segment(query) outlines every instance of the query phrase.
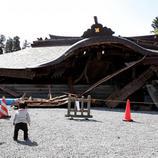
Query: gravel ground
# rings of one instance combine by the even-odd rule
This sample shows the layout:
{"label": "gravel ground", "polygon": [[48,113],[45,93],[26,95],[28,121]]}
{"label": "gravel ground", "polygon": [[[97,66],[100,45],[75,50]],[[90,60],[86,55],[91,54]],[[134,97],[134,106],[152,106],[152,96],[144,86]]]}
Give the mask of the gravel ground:
{"label": "gravel ground", "polygon": [[14,129],[12,124],[13,118],[15,111],[10,108],[9,112],[11,115],[11,119],[0,119],[0,158],[158,158],[158,112],[131,112],[134,122],[126,122],[122,121],[124,115],[124,111],[120,110],[111,110],[100,108],[94,108],[90,111],[94,118],[88,120],[82,119],[75,119],[71,120],[65,116],[68,110],[63,108],[61,109],[57,108],[51,109],[28,109],[31,119],[31,125],[29,128],[29,135],[30,141],[26,142],[23,141],[23,135],[22,131],[19,131],[19,141],[17,142],[13,141],[13,131]]}

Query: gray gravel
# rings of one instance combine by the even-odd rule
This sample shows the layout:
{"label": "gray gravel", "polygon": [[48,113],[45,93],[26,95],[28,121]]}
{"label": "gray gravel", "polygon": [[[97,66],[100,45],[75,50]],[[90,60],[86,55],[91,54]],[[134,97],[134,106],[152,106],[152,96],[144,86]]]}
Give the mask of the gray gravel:
{"label": "gray gravel", "polygon": [[29,128],[29,133],[30,141],[26,142],[23,141],[23,134],[21,130],[19,133],[19,141],[17,142],[13,141],[13,127],[12,122],[15,111],[13,109],[9,109],[9,113],[13,116],[8,120],[4,119],[0,119],[0,158],[158,158],[158,112],[132,112],[132,119],[136,122],[126,122],[122,121],[124,115],[124,111],[120,110],[111,110],[100,108],[91,110],[91,114],[93,115],[93,118],[88,120],[80,119],[75,119],[71,120],[64,116],[66,115],[67,109],[28,109],[31,119],[31,125]]}

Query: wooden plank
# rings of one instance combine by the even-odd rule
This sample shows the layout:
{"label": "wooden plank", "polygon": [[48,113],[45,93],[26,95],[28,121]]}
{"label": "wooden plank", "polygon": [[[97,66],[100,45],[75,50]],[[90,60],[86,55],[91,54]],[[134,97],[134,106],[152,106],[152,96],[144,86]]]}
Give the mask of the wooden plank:
{"label": "wooden plank", "polygon": [[[119,103],[120,102],[116,102],[116,100],[122,101],[129,96],[142,87],[149,78],[152,78],[150,77],[154,74],[153,69],[151,66],[149,69],[148,69],[144,72],[137,78],[133,80],[133,81],[129,83],[121,89],[118,91],[111,94],[113,95],[110,95],[107,99],[106,97],[107,102],[106,100],[106,105],[109,107],[116,107]],[[113,99],[114,101],[112,101]]]}
{"label": "wooden plank", "polygon": [[83,95],[91,91],[98,86],[103,83],[107,81],[121,73],[130,69],[131,68],[132,68],[138,64],[140,64],[146,57],[145,55],[144,57],[137,61],[136,61],[130,65],[125,67],[124,68],[119,70],[114,73],[103,78],[94,84],[84,92],[80,95]]}
{"label": "wooden plank", "polygon": [[[16,91],[16,93],[21,94],[26,94],[26,97],[30,97],[31,96],[34,98],[49,98],[48,95],[50,93],[48,87],[50,85],[46,84],[5,84],[3,85],[9,89],[12,89]],[[92,90],[89,94],[93,97],[91,98],[98,98],[103,99],[111,94],[114,89],[114,86],[110,85],[99,85],[99,86],[94,89],[96,90]],[[53,85],[52,83],[51,87],[51,91],[52,97],[64,95],[62,94],[66,93],[64,94],[69,94],[68,86],[65,84],[59,84]],[[90,85],[74,85],[75,92],[76,94],[80,94],[84,91],[90,87]],[[8,96],[13,96],[6,93],[5,93],[2,91],[0,91],[0,95],[2,96],[4,94]],[[4,84],[0,84],[0,86],[2,85]]]}
{"label": "wooden plank", "polygon": [[155,87],[155,86],[151,84],[148,84],[146,85],[147,89],[148,92],[156,107],[158,108],[158,91]]}
{"label": "wooden plank", "polygon": [[0,85],[0,89],[4,91],[5,92],[6,92],[12,96],[15,97],[19,97],[21,95],[15,91],[12,90],[2,85]]}

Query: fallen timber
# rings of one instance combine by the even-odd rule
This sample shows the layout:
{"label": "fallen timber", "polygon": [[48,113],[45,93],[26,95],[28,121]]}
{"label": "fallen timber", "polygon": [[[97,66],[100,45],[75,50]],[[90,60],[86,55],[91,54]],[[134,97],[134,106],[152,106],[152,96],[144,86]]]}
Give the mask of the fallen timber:
{"label": "fallen timber", "polygon": [[31,98],[33,97],[27,98],[22,98],[17,101],[18,102],[14,104],[17,104],[25,102],[27,103],[27,107],[29,108],[40,107],[42,108],[47,107],[58,107],[64,105],[68,103],[68,100],[67,95],[63,95],[61,96],[60,96],[48,99],[36,98]]}
{"label": "fallen timber", "polygon": [[[108,98],[105,99],[109,100],[123,100],[125,99],[137,90],[141,88],[150,77],[152,77],[153,74],[156,68],[155,68],[152,66],[144,72],[137,78],[132,81],[126,85],[121,89],[116,92],[112,93]],[[117,102],[106,101],[106,105],[109,107],[113,107],[112,108],[116,107],[119,103]]]}
{"label": "fallen timber", "polygon": [[121,73],[128,70],[129,69],[137,65],[138,64],[140,64],[146,57],[145,55],[144,57],[137,61],[119,70],[110,75],[107,76],[103,78],[94,84],[84,92],[81,94],[81,96],[89,92],[101,84],[107,81]]}
{"label": "fallen timber", "polygon": [[150,96],[156,107],[158,108],[158,91],[156,86],[158,85],[151,84],[147,84],[146,86]]}

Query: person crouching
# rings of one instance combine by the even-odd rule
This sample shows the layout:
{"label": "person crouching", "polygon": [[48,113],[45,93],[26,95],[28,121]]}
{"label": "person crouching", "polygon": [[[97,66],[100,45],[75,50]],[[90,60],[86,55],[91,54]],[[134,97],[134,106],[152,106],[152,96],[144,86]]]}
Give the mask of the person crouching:
{"label": "person crouching", "polygon": [[19,108],[16,112],[13,120],[14,130],[14,134],[13,138],[16,142],[18,138],[18,131],[21,129],[24,133],[24,140],[27,141],[28,139],[28,128],[27,124],[31,125],[30,124],[30,117],[28,111],[25,109],[27,105],[26,103],[20,103],[19,106]]}

